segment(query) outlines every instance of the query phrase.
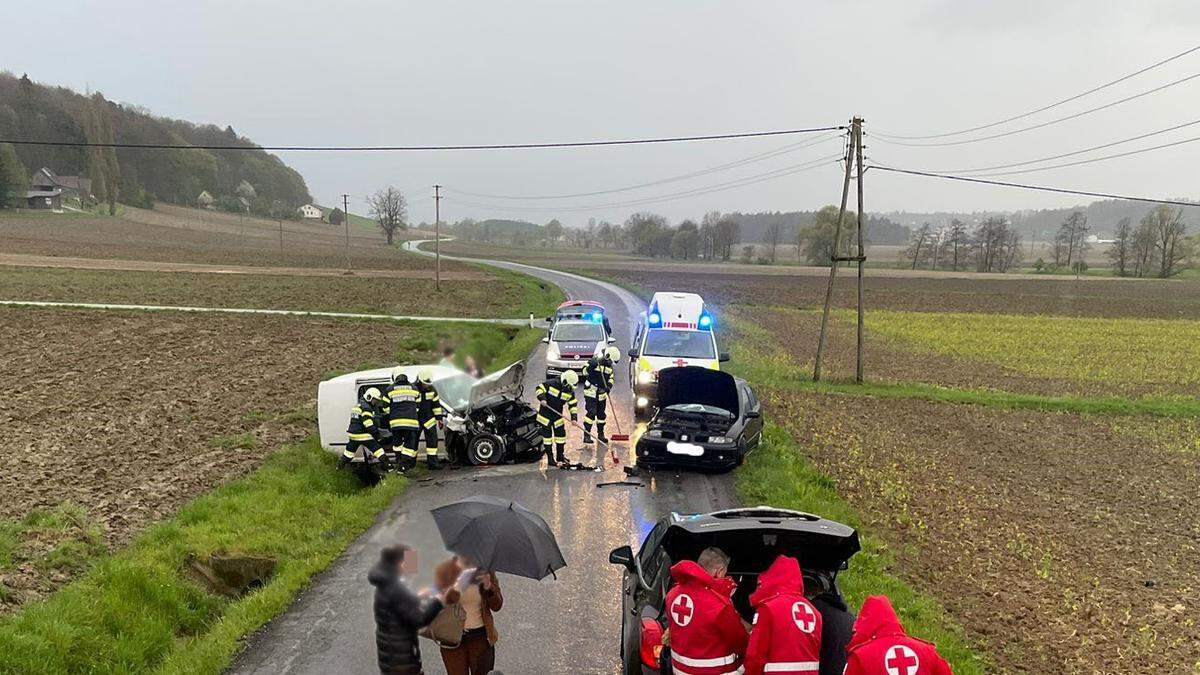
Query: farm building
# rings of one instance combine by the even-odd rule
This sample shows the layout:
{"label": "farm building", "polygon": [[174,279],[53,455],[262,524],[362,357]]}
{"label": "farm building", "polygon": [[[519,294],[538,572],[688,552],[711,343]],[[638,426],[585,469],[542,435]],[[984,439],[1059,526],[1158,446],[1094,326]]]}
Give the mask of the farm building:
{"label": "farm building", "polygon": [[50,190],[36,189],[31,189],[25,193],[26,207],[32,209],[43,209],[60,210],[62,206],[63,189],[59,188],[49,189]]}
{"label": "farm building", "polygon": [[215,200],[210,193],[206,191],[202,191],[197,197],[196,201],[198,206],[205,209],[214,209]]}
{"label": "farm building", "polygon": [[305,219],[321,219],[323,216],[323,210],[312,204],[305,204],[297,209],[301,217]]}
{"label": "farm building", "polygon": [[[60,202],[63,197],[67,198],[84,199],[92,197],[91,187],[92,183],[90,178],[75,176],[61,176],[54,173],[51,169],[44,167],[34,173],[30,180],[30,193],[48,193],[58,191]],[[38,199],[46,198],[46,195],[38,195]]]}

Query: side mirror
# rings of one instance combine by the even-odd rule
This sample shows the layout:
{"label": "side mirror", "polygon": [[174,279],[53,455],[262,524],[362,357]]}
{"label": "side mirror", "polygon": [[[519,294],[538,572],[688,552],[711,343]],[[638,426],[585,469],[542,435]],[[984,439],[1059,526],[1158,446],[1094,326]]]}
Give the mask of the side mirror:
{"label": "side mirror", "polygon": [[761,417],[761,411],[757,410],[746,411],[745,416],[746,419],[755,419]]}
{"label": "side mirror", "polygon": [[634,559],[632,549],[630,545],[625,545],[616,548],[611,551],[609,557],[609,563],[621,565],[632,571],[634,568]]}
{"label": "side mirror", "polygon": [[613,344],[617,342],[616,338],[612,336],[608,336],[607,339],[607,343],[609,344]]}
{"label": "side mirror", "polygon": [[549,336],[543,336],[541,340],[542,344],[549,344],[550,340]]}
{"label": "side mirror", "polygon": [[549,316],[545,319],[547,323],[552,323],[554,318]]}
{"label": "side mirror", "polygon": [[635,359],[639,356],[638,351],[637,349],[630,349],[627,353],[630,358],[635,358]]}
{"label": "side mirror", "polygon": [[731,359],[729,352],[721,352],[718,356],[719,362],[729,362]]}

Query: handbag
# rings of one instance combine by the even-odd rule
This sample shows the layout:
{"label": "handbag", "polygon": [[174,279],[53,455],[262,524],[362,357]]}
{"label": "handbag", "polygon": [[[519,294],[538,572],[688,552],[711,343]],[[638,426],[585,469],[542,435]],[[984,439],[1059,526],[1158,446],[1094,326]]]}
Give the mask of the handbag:
{"label": "handbag", "polygon": [[429,624],[422,632],[424,636],[430,638],[442,648],[447,649],[453,649],[460,646],[465,629],[466,611],[459,603],[451,603],[444,606]]}

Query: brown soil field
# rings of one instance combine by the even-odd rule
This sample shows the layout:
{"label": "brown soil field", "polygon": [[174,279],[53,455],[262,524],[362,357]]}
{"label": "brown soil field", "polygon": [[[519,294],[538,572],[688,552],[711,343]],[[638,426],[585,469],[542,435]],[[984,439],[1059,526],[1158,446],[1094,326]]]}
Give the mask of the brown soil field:
{"label": "brown soil field", "polygon": [[[954,388],[977,389],[1056,396],[1124,397],[1194,395],[1194,386],[1181,382],[1162,382],[1114,380],[1102,381],[1037,376],[998,364],[965,357],[945,355],[916,349],[902,341],[890,339],[867,330],[864,348],[864,359],[870,380],[902,383],[919,382]],[[735,306],[728,309],[734,317],[766,330],[774,336],[773,344],[790,356],[802,372],[810,373],[815,359],[820,323],[820,311],[795,312],[763,307]],[[855,326],[854,321],[835,316],[830,321],[823,372],[828,380],[853,380],[856,365]],[[1164,352],[1163,359],[1172,357]]]}
{"label": "brown soil field", "polygon": [[0,266],[0,299],[45,301],[301,310],[374,313],[403,315],[520,318],[532,312],[542,315],[560,296],[543,290],[541,300],[512,278],[475,276],[463,280],[444,280],[440,293],[427,273],[421,279],[354,276],[219,274],[68,269]]}
{"label": "brown soil field", "polygon": [[[407,326],[284,317],[249,317],[0,308],[0,360],[5,364],[0,381],[0,427],[6,431],[0,445],[0,523],[70,502],[84,509],[88,522],[100,525],[104,545],[111,547],[128,541],[132,534],[175,511],[186,500],[257,467],[270,449],[312,434],[317,381],[334,372],[394,362],[403,339],[417,329]],[[46,593],[64,581],[64,573],[29,563],[0,571],[0,612]]]}
{"label": "brown soil field", "polygon": [[[865,284],[865,307],[897,310],[1051,315],[1095,317],[1200,318],[1200,280],[1141,280],[1014,276],[993,275],[985,279],[966,276],[879,277],[870,271]],[[679,273],[660,271],[617,271],[605,273],[651,291],[684,291],[700,293],[708,302],[724,305],[782,306],[801,309],[818,308],[823,305],[827,282],[827,276]],[[853,308],[857,296],[852,270],[840,273],[833,298],[837,307]]]}
{"label": "brown soil field", "polygon": [[[280,252],[278,222],[248,218],[243,225],[236,215],[161,205],[154,211],[128,207],[116,218],[75,214],[11,214],[0,217],[0,250],[11,253],[90,258],[183,262],[230,265],[336,268],[344,266],[346,258],[344,231],[334,226],[284,221],[283,253]],[[351,267],[365,269],[432,269],[433,261],[386,246],[382,234],[352,228],[349,251]],[[462,265],[446,261],[443,270],[457,271]]]}
{"label": "brown soil field", "polygon": [[880,537],[899,559],[895,572],[943,603],[1002,672],[1035,673],[1191,672],[1200,660],[1200,624],[1194,619],[1200,598],[1200,524],[1194,511],[1200,502],[1199,428],[1194,420],[1170,423],[1146,418],[1103,417],[991,409],[986,407],[798,392],[765,391],[768,410],[806,446],[818,467],[833,478],[840,493],[861,511],[873,536]]}

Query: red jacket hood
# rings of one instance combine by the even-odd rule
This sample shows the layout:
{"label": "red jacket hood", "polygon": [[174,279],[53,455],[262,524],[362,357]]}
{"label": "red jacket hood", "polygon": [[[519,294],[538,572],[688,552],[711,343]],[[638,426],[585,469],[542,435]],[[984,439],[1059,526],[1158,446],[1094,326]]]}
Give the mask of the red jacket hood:
{"label": "red jacket hood", "polygon": [[907,636],[889,599],[885,596],[870,596],[864,601],[859,615],[855,623],[851,639],[846,650],[851,650],[880,636]]}
{"label": "red jacket hood", "polygon": [[758,585],[756,589],[749,598],[751,605],[757,606],[773,597],[783,594],[803,595],[804,589],[802,573],[798,561],[791,556],[780,555],[773,562],[768,569],[759,576]]}
{"label": "red jacket hood", "polygon": [[723,597],[728,598],[736,588],[736,582],[729,577],[715,578],[696,562],[689,560],[682,560],[671,567],[671,574],[677,585],[696,585],[714,590]]}

